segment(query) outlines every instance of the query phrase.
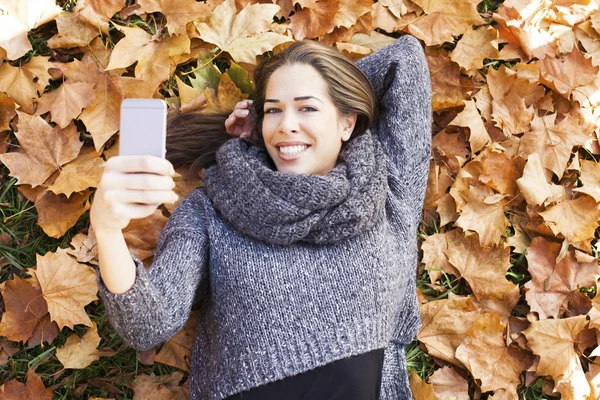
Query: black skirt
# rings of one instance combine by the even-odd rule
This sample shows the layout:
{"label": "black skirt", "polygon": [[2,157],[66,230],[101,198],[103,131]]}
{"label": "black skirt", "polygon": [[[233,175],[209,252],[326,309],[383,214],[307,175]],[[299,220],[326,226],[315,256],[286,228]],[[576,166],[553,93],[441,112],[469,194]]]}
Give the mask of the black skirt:
{"label": "black skirt", "polygon": [[283,399],[290,400],[375,400],[379,399],[384,354],[384,349],[378,349],[370,352],[336,361],[306,372],[263,385],[231,396],[225,400],[279,400]]}

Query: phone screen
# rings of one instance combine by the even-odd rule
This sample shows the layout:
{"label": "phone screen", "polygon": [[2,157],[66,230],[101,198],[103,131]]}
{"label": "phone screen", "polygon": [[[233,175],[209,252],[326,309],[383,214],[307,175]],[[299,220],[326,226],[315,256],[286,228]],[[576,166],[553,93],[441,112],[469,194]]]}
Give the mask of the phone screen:
{"label": "phone screen", "polygon": [[120,136],[119,155],[150,155],[162,158],[165,158],[166,150],[166,103],[161,99],[125,99],[121,104],[120,127]]}

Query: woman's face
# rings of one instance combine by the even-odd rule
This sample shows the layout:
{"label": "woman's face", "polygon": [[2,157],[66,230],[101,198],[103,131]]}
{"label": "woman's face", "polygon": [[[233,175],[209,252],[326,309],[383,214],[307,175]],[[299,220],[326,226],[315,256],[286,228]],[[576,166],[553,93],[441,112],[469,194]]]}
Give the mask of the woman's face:
{"label": "woman's face", "polygon": [[262,132],[267,151],[274,162],[278,171],[283,173],[324,175],[334,168],[343,142],[349,139],[356,122],[357,114],[340,117],[327,91],[327,84],[315,68],[307,64],[292,64],[294,65],[280,67],[270,77],[267,84],[264,108],[264,118],[262,124]]}

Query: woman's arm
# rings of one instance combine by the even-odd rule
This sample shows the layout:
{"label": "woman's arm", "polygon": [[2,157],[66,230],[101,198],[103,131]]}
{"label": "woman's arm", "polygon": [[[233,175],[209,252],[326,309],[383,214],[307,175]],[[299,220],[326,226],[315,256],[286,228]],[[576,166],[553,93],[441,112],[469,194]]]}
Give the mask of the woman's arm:
{"label": "woman's arm", "polygon": [[131,258],[135,264],[136,276],[133,285],[124,293],[112,293],[105,285],[99,272],[97,278],[100,294],[108,314],[110,323],[128,345],[139,350],[148,349],[167,340],[182,328],[188,318],[200,284],[207,276],[208,240],[203,228],[202,208],[194,194],[183,200],[171,216],[161,233],[150,269],[146,270],[141,261],[132,254]]}

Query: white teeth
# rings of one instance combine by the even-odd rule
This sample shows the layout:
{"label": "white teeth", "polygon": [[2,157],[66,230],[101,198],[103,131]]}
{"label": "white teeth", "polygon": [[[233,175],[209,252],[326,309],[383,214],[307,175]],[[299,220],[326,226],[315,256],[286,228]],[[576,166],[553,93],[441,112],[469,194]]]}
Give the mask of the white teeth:
{"label": "white teeth", "polygon": [[297,154],[301,152],[309,146],[303,145],[297,145],[295,146],[291,146],[281,147],[279,148],[281,153],[287,155],[293,155]]}

